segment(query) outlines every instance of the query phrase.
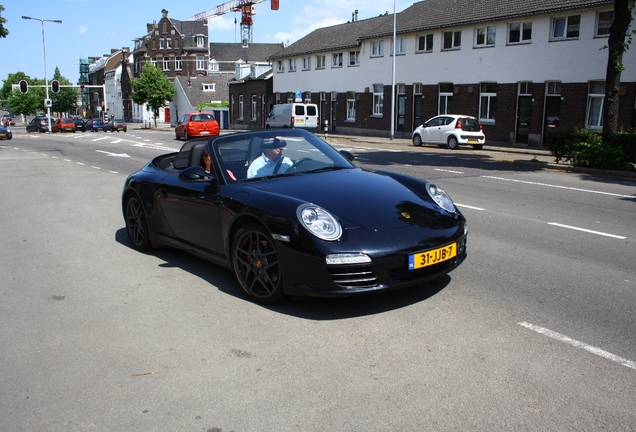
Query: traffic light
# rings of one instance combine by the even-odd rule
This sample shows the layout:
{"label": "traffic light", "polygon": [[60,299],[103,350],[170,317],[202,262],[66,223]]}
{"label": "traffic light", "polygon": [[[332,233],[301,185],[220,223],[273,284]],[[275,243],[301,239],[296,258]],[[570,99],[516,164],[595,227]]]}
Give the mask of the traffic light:
{"label": "traffic light", "polygon": [[26,94],[28,91],[28,85],[27,81],[23,80],[22,79],[19,83],[20,91],[21,93]]}
{"label": "traffic light", "polygon": [[60,89],[59,81],[57,80],[53,80],[51,83],[51,88],[53,93],[59,93]]}

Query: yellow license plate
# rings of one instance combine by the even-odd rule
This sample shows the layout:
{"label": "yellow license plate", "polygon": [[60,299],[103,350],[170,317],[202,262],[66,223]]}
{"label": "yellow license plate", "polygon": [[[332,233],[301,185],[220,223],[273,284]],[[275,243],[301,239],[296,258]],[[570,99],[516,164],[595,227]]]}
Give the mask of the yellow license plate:
{"label": "yellow license plate", "polygon": [[468,139],[468,142],[472,143],[476,143],[479,141],[475,139]]}
{"label": "yellow license plate", "polygon": [[0,133],[0,137],[4,137],[8,135],[4,133]]}
{"label": "yellow license plate", "polygon": [[432,265],[454,258],[457,254],[457,243],[453,243],[444,247],[419,253],[409,255],[409,262],[408,266],[409,270],[413,270]]}
{"label": "yellow license plate", "polygon": [[295,123],[296,122],[298,124],[304,124],[304,119],[296,119]]}

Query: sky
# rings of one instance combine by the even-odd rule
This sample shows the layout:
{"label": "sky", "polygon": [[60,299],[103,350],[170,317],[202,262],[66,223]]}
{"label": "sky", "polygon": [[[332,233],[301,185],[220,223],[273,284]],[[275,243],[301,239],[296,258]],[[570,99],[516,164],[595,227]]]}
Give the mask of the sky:
{"label": "sky", "polygon": [[[134,47],[133,40],[146,35],[146,24],[162,19],[161,9],[167,9],[170,17],[182,21],[223,4],[226,0],[191,0],[185,1],[123,0],[0,0],[5,9],[1,14],[7,21],[3,26],[10,31],[6,38],[0,38],[0,80],[4,81],[10,73],[21,71],[34,78],[44,78],[45,65],[41,21],[21,19],[23,15],[44,20],[62,20],[61,24],[44,22],[46,57],[46,74],[50,81],[57,66],[60,70],[61,75],[75,84],[79,78],[79,59],[102,56],[122,47]],[[350,21],[353,13],[357,8],[359,21],[387,13],[400,12],[413,2],[392,0],[279,0],[279,10],[271,11],[270,0],[266,0],[254,5],[253,43],[280,43],[291,44],[316,29]],[[209,42],[240,42],[240,14],[234,12],[209,19]]]}

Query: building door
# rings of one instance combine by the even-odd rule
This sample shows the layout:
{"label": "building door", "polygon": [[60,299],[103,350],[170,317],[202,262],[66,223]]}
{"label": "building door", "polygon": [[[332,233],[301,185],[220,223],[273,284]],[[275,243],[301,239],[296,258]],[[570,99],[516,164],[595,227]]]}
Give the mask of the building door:
{"label": "building door", "polygon": [[561,100],[560,96],[552,96],[548,95],[546,98],[546,103],[544,125],[544,137],[548,135],[549,130],[558,127],[559,123],[560,111],[560,104]]}
{"label": "building door", "polygon": [[337,93],[332,91],[331,96],[331,116],[330,123],[329,127],[330,131],[336,131],[337,106]]}
{"label": "building door", "polygon": [[528,143],[529,132],[530,128],[530,122],[532,102],[532,96],[518,96],[517,120],[516,143]]}
{"label": "building door", "polygon": [[414,104],[413,125],[412,130],[423,124],[422,111],[422,107],[423,99],[421,94],[417,95],[414,95]]}
{"label": "building door", "polygon": [[396,130],[402,132],[406,129],[404,127],[405,125],[405,114],[406,96],[403,94],[399,94],[397,102],[397,126]]}

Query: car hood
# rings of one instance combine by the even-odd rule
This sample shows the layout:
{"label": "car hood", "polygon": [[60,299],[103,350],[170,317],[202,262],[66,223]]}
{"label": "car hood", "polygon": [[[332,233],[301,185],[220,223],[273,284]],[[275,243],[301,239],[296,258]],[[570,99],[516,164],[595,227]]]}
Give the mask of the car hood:
{"label": "car hood", "polygon": [[343,169],[343,170],[302,175],[291,177],[283,177],[247,183],[252,187],[265,191],[295,198],[299,200],[319,205],[341,219],[345,219],[353,224],[371,230],[382,231],[416,225],[433,229],[446,229],[457,224],[458,214],[448,213],[431,200],[425,189],[422,181],[408,177],[381,172],[358,169]]}

